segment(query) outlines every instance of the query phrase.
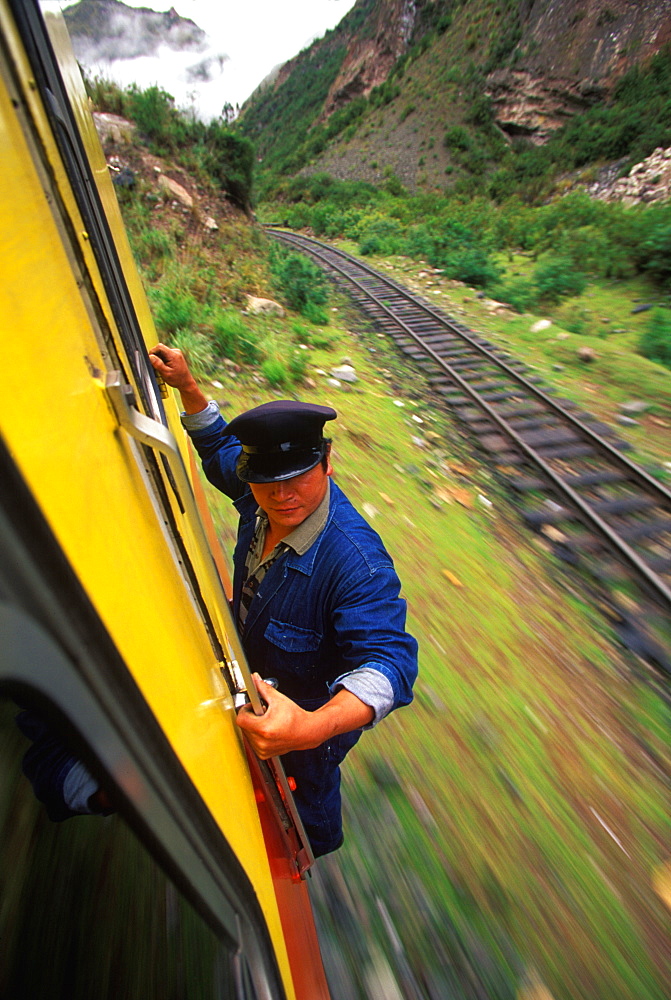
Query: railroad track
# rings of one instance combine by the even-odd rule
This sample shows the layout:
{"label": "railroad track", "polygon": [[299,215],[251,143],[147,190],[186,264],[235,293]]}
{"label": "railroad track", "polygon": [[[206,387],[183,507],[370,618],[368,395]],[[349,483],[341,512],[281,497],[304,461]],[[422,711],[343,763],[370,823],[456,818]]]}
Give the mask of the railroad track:
{"label": "railroad track", "polygon": [[606,609],[615,625],[635,636],[629,644],[670,673],[671,595],[671,491],[623,454],[628,448],[613,429],[568,400],[555,397],[553,389],[521,362],[364,263],[328,245],[299,235],[269,228],[268,235],[309,255],[340,282],[363,311],[423,370],[431,386],[476,439],[479,446],[520,499],[524,521],[547,537],[560,557],[580,567],[609,595]]}

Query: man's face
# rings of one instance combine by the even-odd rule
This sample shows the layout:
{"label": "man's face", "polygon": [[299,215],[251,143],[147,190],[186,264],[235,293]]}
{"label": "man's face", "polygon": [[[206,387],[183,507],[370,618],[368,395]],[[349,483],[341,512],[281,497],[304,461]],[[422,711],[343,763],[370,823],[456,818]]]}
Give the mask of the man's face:
{"label": "man's face", "polygon": [[287,480],[265,484],[249,483],[252,493],[257,503],[267,514],[271,528],[276,532],[280,531],[285,535],[303,522],[309,515],[315,511],[323,499],[326,492],[328,475],[332,472],[329,462],[325,471],[321,462],[313,469]]}

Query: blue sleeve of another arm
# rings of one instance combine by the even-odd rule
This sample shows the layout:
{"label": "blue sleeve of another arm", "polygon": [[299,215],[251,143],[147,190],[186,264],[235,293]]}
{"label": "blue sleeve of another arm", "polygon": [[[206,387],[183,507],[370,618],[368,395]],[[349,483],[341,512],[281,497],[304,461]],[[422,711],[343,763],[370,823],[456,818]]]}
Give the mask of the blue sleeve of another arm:
{"label": "blue sleeve of another arm", "polygon": [[226,424],[218,412],[216,405],[211,403],[207,410],[200,414],[182,416],[182,422],[190,437],[201,461],[204,472],[209,482],[226,495],[235,501],[246,492],[247,486],[237,477],[236,470],[237,461],[241,451],[241,447],[237,437],[224,435]]}
{"label": "blue sleeve of another arm", "polygon": [[[406,602],[399,595],[400,583],[392,565],[383,565],[375,570],[349,576],[346,585],[340,587],[339,599],[333,613],[336,641],[347,667],[333,685],[332,691],[342,686],[351,691],[376,710],[375,723],[391,710],[410,703],[413,697],[412,688],[418,672],[418,648],[416,640],[405,630]],[[374,671],[381,676],[378,683],[371,683],[375,679],[368,671]],[[356,674],[361,671],[361,685]]]}

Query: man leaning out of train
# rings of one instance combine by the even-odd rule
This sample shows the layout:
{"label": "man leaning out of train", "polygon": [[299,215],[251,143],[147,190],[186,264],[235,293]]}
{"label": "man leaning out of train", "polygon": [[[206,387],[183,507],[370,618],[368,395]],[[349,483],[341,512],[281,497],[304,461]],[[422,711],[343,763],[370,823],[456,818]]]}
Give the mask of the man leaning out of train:
{"label": "man leaning out of train", "polygon": [[[406,605],[392,561],[377,533],[364,520],[332,479],[330,440],[324,437],[324,424],[337,416],[335,409],[289,400],[274,400],[238,415],[227,425],[214,401],[208,401],[196,383],[181,352],[159,343],[150,353],[151,364],[166,383],[179,391],[183,408],[182,421],[200,457],[207,479],[232,500],[239,517],[237,542],[233,559],[233,614],[256,686],[268,709],[257,717],[249,706],[238,714],[238,723],[259,758],[279,757],[296,782],[295,801],[316,857],[337,849],[343,842],[339,765],[365,729],[370,729],[395,708],[409,704],[417,671],[417,643],[405,628]],[[264,682],[260,675],[277,679],[278,689]]]}

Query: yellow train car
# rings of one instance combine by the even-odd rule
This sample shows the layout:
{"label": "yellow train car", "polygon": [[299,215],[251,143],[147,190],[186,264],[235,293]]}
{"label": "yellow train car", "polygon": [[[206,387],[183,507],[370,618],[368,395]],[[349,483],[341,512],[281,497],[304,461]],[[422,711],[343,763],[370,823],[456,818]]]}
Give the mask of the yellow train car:
{"label": "yellow train car", "polygon": [[[173,401],[162,398],[145,350],[157,340],[63,20],[31,0],[0,0],[1,298],[3,373],[0,419],[0,996],[7,999],[204,998],[328,1000],[305,877],[312,858],[283,773],[275,762],[263,766],[247,753],[235,721],[236,706],[247,697],[262,711],[237,641],[203,513],[199,513],[190,459]],[[75,758],[101,789],[106,815],[77,815],[55,822],[38,799],[31,784],[22,772],[34,734],[16,722],[28,714],[51,747],[50,761]]]}

